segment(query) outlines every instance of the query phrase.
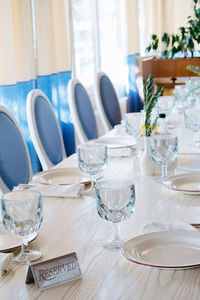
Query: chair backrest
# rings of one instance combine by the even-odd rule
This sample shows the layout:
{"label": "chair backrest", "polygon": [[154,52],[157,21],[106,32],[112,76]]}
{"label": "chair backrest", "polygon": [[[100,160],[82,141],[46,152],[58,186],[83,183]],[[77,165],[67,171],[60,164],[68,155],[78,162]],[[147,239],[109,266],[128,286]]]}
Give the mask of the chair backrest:
{"label": "chair backrest", "polygon": [[88,140],[95,139],[99,136],[98,135],[96,120],[92,105],[90,99],[90,98],[85,88],[79,80],[75,79],[71,79],[68,84],[68,97],[69,105],[73,123],[79,139],[82,144]]}
{"label": "chair backrest", "polygon": [[52,105],[46,95],[40,90],[36,89],[30,91],[27,97],[26,109],[27,111],[27,119],[32,141],[40,161],[42,166],[43,170],[47,170],[63,160],[66,156],[62,134],[61,130]]}
{"label": "chair backrest", "polygon": [[2,194],[12,190],[14,186],[18,186],[18,184],[26,184],[31,180],[32,176],[32,168],[28,148],[22,133],[17,122],[10,112],[4,107],[0,105],[0,168],[0,187]]}
{"label": "chair backrest", "polygon": [[103,72],[99,72],[97,75],[96,82],[96,87],[97,95],[95,99],[96,99],[96,105],[98,109],[103,126],[105,131],[108,131],[121,122],[121,114],[120,107],[117,95],[114,87],[111,81],[107,75]]}

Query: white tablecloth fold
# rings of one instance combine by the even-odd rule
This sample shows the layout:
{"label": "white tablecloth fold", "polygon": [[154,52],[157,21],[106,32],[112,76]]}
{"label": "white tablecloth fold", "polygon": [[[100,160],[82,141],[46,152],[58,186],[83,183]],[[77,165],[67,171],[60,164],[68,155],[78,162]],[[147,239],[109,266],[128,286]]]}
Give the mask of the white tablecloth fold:
{"label": "white tablecloth fold", "polygon": [[0,253],[0,277],[1,277],[7,272],[8,272],[11,266],[12,262],[14,256],[13,253]]}
{"label": "white tablecloth fold", "polygon": [[187,230],[196,231],[197,229],[191,225],[187,223],[179,221],[169,222],[164,222],[150,221],[146,223],[142,226],[142,232],[145,233],[155,232],[173,230]]}
{"label": "white tablecloth fold", "polygon": [[63,185],[50,185],[40,184],[26,185],[22,185],[14,188],[14,190],[23,189],[36,190],[40,192],[42,196],[47,197],[62,197],[75,198],[80,197],[80,196],[84,189],[84,184],[81,184],[77,183],[79,184]]}

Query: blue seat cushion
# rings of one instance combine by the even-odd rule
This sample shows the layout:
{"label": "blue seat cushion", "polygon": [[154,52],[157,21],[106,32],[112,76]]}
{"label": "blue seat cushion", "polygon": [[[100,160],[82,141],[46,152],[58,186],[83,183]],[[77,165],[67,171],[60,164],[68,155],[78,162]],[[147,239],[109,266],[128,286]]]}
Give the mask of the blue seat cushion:
{"label": "blue seat cushion", "polygon": [[48,102],[43,97],[39,95],[40,96],[37,96],[34,103],[34,107],[35,119],[38,132],[42,145],[49,159],[54,165],[58,163],[62,160],[62,145],[60,137],[59,130],[56,120],[56,118]]}
{"label": "blue seat cushion", "polygon": [[117,96],[114,88],[112,83],[108,77],[104,75],[100,78],[100,92],[102,104],[107,118],[111,125],[113,127],[121,122],[121,115],[120,108]]}
{"label": "blue seat cushion", "polygon": [[0,150],[0,174],[1,178],[7,187],[11,190],[16,186],[21,183],[28,183],[29,179],[29,163],[27,154],[24,142],[18,130],[18,129],[13,121],[6,113],[1,111],[0,114]]}
{"label": "blue seat cushion", "polygon": [[76,107],[80,122],[85,133],[85,134],[89,140],[98,138],[96,121],[93,109],[91,104],[90,99],[84,87],[79,83],[78,82],[75,86],[75,91],[74,89],[75,97],[75,101]]}

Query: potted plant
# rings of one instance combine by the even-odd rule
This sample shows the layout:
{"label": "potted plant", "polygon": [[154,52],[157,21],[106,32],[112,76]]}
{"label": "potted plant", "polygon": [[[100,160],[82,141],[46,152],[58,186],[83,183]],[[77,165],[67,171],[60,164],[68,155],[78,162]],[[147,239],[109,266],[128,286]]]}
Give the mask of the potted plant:
{"label": "potted plant", "polygon": [[[200,65],[200,57],[194,57],[195,51],[195,45],[200,45],[200,0],[193,0],[193,7],[194,15],[188,17],[187,26],[179,28],[178,33],[174,34],[169,34],[165,32],[161,37],[161,41],[164,45],[164,49],[162,52],[162,57],[158,59],[159,58],[148,59],[142,60],[142,75],[144,79],[148,74],[152,74],[154,78],[171,78],[174,84],[177,77],[197,76],[195,74],[191,75],[191,72],[185,67],[188,65]],[[158,48],[160,40],[156,34],[153,34],[151,38],[151,42],[146,49],[148,52],[152,50],[156,51]],[[182,58],[175,58],[177,53],[182,54]]]}

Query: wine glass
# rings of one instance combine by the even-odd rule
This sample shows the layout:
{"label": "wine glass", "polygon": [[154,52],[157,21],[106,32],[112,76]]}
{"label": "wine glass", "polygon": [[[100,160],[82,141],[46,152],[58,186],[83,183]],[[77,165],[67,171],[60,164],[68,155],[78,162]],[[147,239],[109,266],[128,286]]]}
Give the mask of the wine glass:
{"label": "wine glass", "polygon": [[187,94],[187,87],[184,85],[175,85],[175,105],[178,111],[181,112],[182,112],[185,105],[185,97]]}
{"label": "wine glass", "polygon": [[159,114],[164,113],[166,116],[167,117],[171,114],[174,108],[175,104],[174,96],[161,96],[158,101],[156,105],[156,109],[158,113]]}
{"label": "wine glass", "polygon": [[178,137],[171,134],[157,134],[159,135],[154,135],[150,137],[149,149],[152,159],[157,163],[161,163],[162,167],[162,173],[161,180],[166,177],[167,177],[167,166],[175,161],[176,157],[177,157],[178,147]]}
{"label": "wine glass", "polygon": [[119,223],[130,217],[133,213],[133,210],[135,206],[135,190],[134,183],[129,180],[123,180],[107,180],[97,181],[95,189],[96,190],[96,194],[97,212],[101,218],[113,223],[115,228],[114,235],[113,239],[109,240],[103,240],[102,243],[103,246],[110,249],[117,249],[121,247],[125,241],[120,236]]}
{"label": "wine glass", "polygon": [[43,210],[41,194],[37,191],[23,190],[18,191],[14,191],[3,195],[1,199],[1,210],[3,223],[6,230],[20,236],[21,242],[21,251],[19,255],[14,258],[13,262],[20,264],[24,264],[29,263],[38,259],[42,256],[41,252],[34,250],[30,250],[28,247],[28,235],[37,231],[40,227],[42,222],[43,216]]}
{"label": "wine glass", "polygon": [[194,146],[196,147],[200,147],[200,141],[198,137],[198,133],[200,130],[200,108],[196,107],[192,107],[194,108],[186,109],[184,111],[184,119],[186,128],[193,131],[194,135]]}
{"label": "wine glass", "polygon": [[91,180],[91,185],[90,189],[86,191],[86,194],[90,194],[94,192],[94,188],[96,181],[96,176],[103,168],[106,164],[108,159],[107,150],[107,145],[100,143],[88,142],[90,143],[80,144],[77,148],[77,153],[78,163],[80,170],[86,173],[90,174]]}
{"label": "wine glass", "polygon": [[125,128],[127,133],[135,137],[136,142],[137,154],[137,158],[139,155],[139,151],[141,147],[140,137],[141,133],[142,123],[144,117],[142,112],[138,112],[136,113],[126,113],[125,116]]}

